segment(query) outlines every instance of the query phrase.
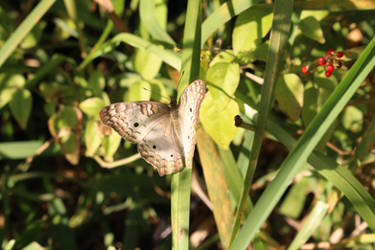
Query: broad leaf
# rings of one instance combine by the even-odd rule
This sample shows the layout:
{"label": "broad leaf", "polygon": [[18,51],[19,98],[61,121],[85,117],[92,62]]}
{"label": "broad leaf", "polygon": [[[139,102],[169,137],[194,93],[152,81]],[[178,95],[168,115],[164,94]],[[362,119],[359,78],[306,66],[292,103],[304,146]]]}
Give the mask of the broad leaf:
{"label": "broad leaf", "polygon": [[87,99],[80,103],[80,109],[86,114],[90,116],[94,116],[94,117],[98,116],[99,113],[101,109],[105,106],[104,102],[101,98],[95,97]]}
{"label": "broad leaf", "polygon": [[300,115],[303,102],[303,98],[304,88],[303,84],[297,74],[285,74],[281,77],[280,77],[276,85],[275,92],[275,97],[278,102],[280,109],[285,113],[286,113],[291,120],[294,121],[298,120]]}
{"label": "broad leaf", "polygon": [[67,160],[73,165],[78,164],[79,160],[80,148],[80,132],[79,130],[82,117],[82,113],[77,109],[69,106],[65,106],[62,110],[50,117],[48,123],[49,129],[51,134],[59,144],[64,155]]}
{"label": "broad leaf", "polygon": [[101,139],[99,133],[97,125],[97,121],[93,120],[89,120],[86,124],[85,134],[84,135],[84,139],[86,147],[86,150],[85,155],[88,156],[93,156],[99,147],[101,143]]}
{"label": "broad leaf", "polygon": [[300,22],[299,27],[303,34],[309,38],[314,40],[322,44],[325,43],[325,39],[319,22],[315,17],[311,16],[305,18]]}
{"label": "broad leaf", "polygon": [[11,100],[10,103],[10,109],[14,118],[15,118],[18,123],[22,129],[25,129],[29,118],[32,106],[32,96],[29,90],[25,89],[18,89],[13,95]]}
{"label": "broad leaf", "polygon": [[272,13],[272,8],[262,5],[264,6],[254,6],[239,15],[236,20],[232,38],[233,40],[233,49],[235,54],[241,51],[247,51],[255,49],[257,45],[261,43],[261,40],[269,31],[271,27],[273,14]]}
{"label": "broad leaf", "polygon": [[129,88],[124,97],[124,101],[132,102],[137,101],[146,101],[150,100],[151,94],[151,87],[149,82],[142,80],[144,81],[138,81],[132,84]]}

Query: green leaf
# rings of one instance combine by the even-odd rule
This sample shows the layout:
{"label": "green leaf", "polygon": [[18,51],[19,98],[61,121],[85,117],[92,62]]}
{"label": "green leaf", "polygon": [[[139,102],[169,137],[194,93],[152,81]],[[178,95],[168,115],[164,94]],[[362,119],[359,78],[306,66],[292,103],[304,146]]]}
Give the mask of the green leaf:
{"label": "green leaf", "polygon": [[98,116],[101,109],[105,106],[104,102],[101,98],[95,97],[91,98],[89,98],[80,103],[80,109],[86,114],[90,116],[96,117]]}
{"label": "green leaf", "polygon": [[97,125],[97,121],[93,120],[89,120],[86,124],[86,127],[84,135],[84,139],[86,147],[86,150],[85,155],[90,157],[94,155],[96,151],[99,147],[101,143],[101,139],[99,135],[99,133]]}
{"label": "green leaf", "polygon": [[162,61],[158,56],[151,53],[142,48],[140,48],[136,51],[134,59],[134,67],[135,71],[139,73],[144,79],[150,80],[154,78],[156,78],[155,77],[159,71],[162,64]]}
{"label": "green leaf", "polygon": [[[146,27],[148,32],[150,33],[154,40],[163,42],[170,45],[175,46],[174,40],[170,37],[166,31],[166,20],[167,22],[166,14],[167,10],[166,6],[166,2],[164,0],[152,1],[144,0],[140,0],[140,15],[142,23]],[[155,5],[157,6],[155,9]]]}
{"label": "green leaf", "polygon": [[170,104],[170,98],[166,89],[162,82],[159,80],[152,80],[151,82],[150,80],[151,94],[151,98],[149,99],[169,104]]}
{"label": "green leaf", "polygon": [[13,116],[16,120],[22,129],[25,129],[29,118],[32,106],[32,96],[29,90],[25,89],[19,89],[13,94],[12,99],[10,102],[10,109],[11,111]]}
{"label": "green leaf", "polygon": [[111,1],[114,7],[115,12],[116,14],[121,16],[121,14],[122,14],[125,7],[125,0],[113,0]]}
{"label": "green leaf", "polygon": [[207,70],[207,85],[209,90],[202,104],[200,112],[202,124],[207,132],[221,148],[227,149],[229,145],[236,133],[237,129],[234,124],[234,116],[239,113],[239,108],[237,103],[233,99],[233,95],[236,90],[239,83],[239,65],[236,63],[229,63],[221,62],[215,64]]}
{"label": "green leaf", "polygon": [[0,156],[3,157],[13,159],[23,159],[34,155],[37,150],[42,146],[43,142],[41,141],[24,141],[20,142],[16,141],[18,142],[6,142],[0,143]]}
{"label": "green leaf", "polygon": [[102,72],[99,70],[95,70],[90,76],[89,83],[88,81],[89,87],[93,92],[94,95],[99,96],[101,95],[101,93],[105,86],[105,79]]}
{"label": "green leaf", "polygon": [[35,46],[36,46],[40,39],[43,31],[46,26],[46,22],[42,21],[39,21],[33,28],[26,36],[22,42],[21,41],[20,47],[24,49],[29,49],[34,47]]}
{"label": "green leaf", "polygon": [[151,94],[151,87],[149,82],[144,80],[142,81],[138,81],[132,84],[129,88],[124,97],[124,101],[132,102],[137,101],[146,101],[150,100]]}
{"label": "green leaf", "polygon": [[200,113],[201,121],[206,131],[219,146],[225,149],[228,148],[231,141],[234,137],[236,133],[237,128],[234,124],[234,117],[239,114],[239,108],[237,103],[233,99],[228,98],[223,95],[219,97],[213,97],[212,93],[208,91],[201,106]]}
{"label": "green leaf", "polygon": [[261,40],[271,28],[273,15],[271,6],[254,6],[239,15],[236,20],[232,38],[233,42],[233,50],[236,55],[241,51],[247,51],[255,49],[258,44],[260,44]]}
{"label": "green leaf", "polygon": [[374,115],[364,134],[363,135],[362,139],[358,145],[357,149],[355,153],[357,158],[361,160],[362,160],[369,155],[370,150],[371,151],[375,141],[375,117]]}
{"label": "green leaf", "polygon": [[231,63],[235,61],[236,60],[236,56],[234,54],[233,50],[226,50],[221,52],[214,57],[210,63],[210,67],[218,63]]}
{"label": "green leaf", "polygon": [[289,118],[293,121],[297,121],[300,115],[303,103],[304,86],[297,74],[285,74],[279,78],[277,83],[275,87],[275,97],[278,102],[280,108],[283,112],[287,114]]}
{"label": "green leaf", "polygon": [[329,16],[329,11],[327,10],[304,10],[302,11],[301,12],[300,18],[301,20],[303,19],[310,16],[312,16],[317,19],[315,20],[322,21],[328,14]]}
{"label": "green leaf", "polygon": [[207,86],[209,90],[214,97],[220,97],[223,95],[228,97],[228,98],[232,97],[237,88],[239,81],[239,65],[236,63],[217,63],[208,69],[207,74]]}
{"label": "green leaf", "polygon": [[113,156],[117,150],[119,146],[121,141],[121,137],[118,133],[113,130],[112,130],[111,134],[102,138],[102,144],[104,151],[104,156],[105,160],[110,162],[113,161]]}
{"label": "green leaf", "polygon": [[305,126],[307,126],[317,113],[318,111],[318,106],[317,102],[319,94],[319,92],[318,88],[310,82],[308,84],[307,82],[304,92],[304,102],[302,110],[302,118],[304,122]]}
{"label": "green leaf", "polygon": [[10,102],[9,101],[12,99],[13,94],[16,92],[17,88],[23,88],[24,86],[26,81],[23,75],[19,74],[1,74],[0,77],[0,109]]}
{"label": "green leaf", "polygon": [[23,248],[21,249],[24,250],[44,250],[45,248],[41,246],[38,242],[33,242],[29,244]]}
{"label": "green leaf", "polygon": [[283,201],[281,205],[279,210],[280,214],[296,219],[299,217],[305,205],[305,201],[307,197],[307,195],[310,189],[309,185],[307,178],[303,178],[298,182],[294,184]]}
{"label": "green leaf", "polygon": [[318,42],[322,44],[325,43],[325,39],[319,22],[315,17],[311,16],[304,18],[299,24],[299,28],[304,35],[309,38]]}
{"label": "green leaf", "polygon": [[201,48],[211,35],[219,29],[227,22],[237,15],[246,10],[253,5],[260,1],[256,0],[255,1],[249,0],[233,0],[235,1],[225,2],[210,15],[206,18],[202,25],[202,33]]}
{"label": "green leaf", "polygon": [[64,154],[65,158],[73,165],[77,164],[79,161],[79,157],[80,151],[79,152],[80,145],[80,141],[79,132],[81,132],[77,130],[78,125],[79,127],[78,118],[81,115],[79,110],[69,106],[65,106],[62,110],[50,117],[48,124],[51,135],[55,137],[61,148],[61,150]]}
{"label": "green leaf", "polygon": [[353,106],[349,106],[345,108],[344,114],[342,119],[342,123],[345,129],[349,130],[354,133],[357,133],[361,131],[363,126],[364,118],[363,113],[357,107]]}
{"label": "green leaf", "polygon": [[16,89],[12,88],[6,88],[2,90],[1,89],[0,96],[0,109],[5,106],[5,105],[9,103],[9,102],[12,98],[14,94],[16,91]]}

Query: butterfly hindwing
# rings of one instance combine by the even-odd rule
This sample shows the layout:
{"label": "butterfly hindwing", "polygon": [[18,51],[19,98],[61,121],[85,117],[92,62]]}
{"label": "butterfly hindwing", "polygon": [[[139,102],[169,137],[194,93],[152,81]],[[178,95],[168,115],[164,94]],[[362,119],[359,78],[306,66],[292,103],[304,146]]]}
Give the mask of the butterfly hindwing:
{"label": "butterfly hindwing", "polygon": [[178,138],[174,131],[171,119],[170,114],[167,114],[157,119],[157,121],[150,131],[146,134],[142,140],[138,145],[138,150],[142,157],[148,162],[156,168],[160,176],[161,176],[179,171],[183,168],[184,164],[183,150],[178,142]]}

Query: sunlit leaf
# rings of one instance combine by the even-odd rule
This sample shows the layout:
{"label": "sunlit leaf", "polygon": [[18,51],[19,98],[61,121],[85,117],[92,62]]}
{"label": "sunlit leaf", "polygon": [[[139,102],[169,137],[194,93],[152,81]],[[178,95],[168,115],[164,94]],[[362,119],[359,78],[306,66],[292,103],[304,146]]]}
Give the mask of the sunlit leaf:
{"label": "sunlit leaf", "polygon": [[104,102],[101,98],[95,97],[87,99],[80,103],[80,109],[86,114],[92,116],[98,116],[101,109],[105,106]]}
{"label": "sunlit leaf", "polygon": [[261,43],[261,40],[266,34],[270,30],[272,23],[272,16],[273,18],[272,9],[268,6],[254,6],[239,15],[236,20],[235,26],[232,37],[233,41],[233,49],[235,54],[241,51],[248,51],[256,48],[257,44]]}
{"label": "sunlit leaf", "polygon": [[113,156],[117,150],[119,146],[121,141],[121,137],[119,134],[112,130],[111,134],[102,138],[102,143],[104,151],[104,156],[106,161],[113,161]]}
{"label": "sunlit leaf", "polygon": [[151,94],[151,87],[149,82],[144,80],[142,81],[138,81],[132,84],[129,88],[124,97],[124,101],[146,101],[150,100]]}
{"label": "sunlit leaf", "polygon": [[86,124],[85,132],[84,137],[85,144],[86,146],[86,150],[85,155],[88,156],[93,156],[96,151],[99,147],[101,143],[101,139],[99,133],[97,125],[97,121],[93,120],[89,120]]}
{"label": "sunlit leaf", "polygon": [[354,133],[357,133],[361,131],[363,126],[364,118],[363,114],[361,111],[361,110],[354,106],[347,106],[345,110],[343,116],[342,123],[345,129],[349,130]]}
{"label": "sunlit leaf", "polygon": [[49,118],[48,125],[50,132],[57,142],[58,142],[65,157],[71,164],[77,164],[79,160],[80,149],[80,132],[76,129],[80,126],[79,121],[81,114],[79,110],[72,107],[66,106],[61,110]]}
{"label": "sunlit leaf", "polygon": [[234,137],[238,128],[234,126],[234,118],[239,112],[239,108],[237,103],[233,100],[224,96],[217,97],[216,95],[214,98],[210,91],[208,92],[201,106],[200,113],[201,120],[204,127],[207,132],[219,146],[225,149],[228,148],[231,141]]}
{"label": "sunlit leaf", "polygon": [[299,27],[303,34],[308,37],[322,44],[325,43],[325,39],[319,22],[315,17],[311,16],[305,18],[300,22]]}
{"label": "sunlit leaf", "polygon": [[297,74],[285,74],[281,77],[280,77],[276,85],[275,92],[275,97],[278,103],[281,110],[288,115],[290,119],[294,121],[298,120],[301,112],[301,108],[303,104],[303,98],[304,88],[303,84]]}

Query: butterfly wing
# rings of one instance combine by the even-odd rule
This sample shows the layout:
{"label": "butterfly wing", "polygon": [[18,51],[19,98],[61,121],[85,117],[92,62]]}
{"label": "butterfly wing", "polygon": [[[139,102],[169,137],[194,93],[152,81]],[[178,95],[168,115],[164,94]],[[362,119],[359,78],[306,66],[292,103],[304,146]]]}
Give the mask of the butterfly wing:
{"label": "butterfly wing", "polygon": [[159,118],[155,124],[145,137],[143,138],[141,143],[138,144],[138,150],[141,155],[145,160],[156,168],[160,176],[180,171],[184,165],[184,157],[183,150],[178,140],[178,138],[172,126],[172,122],[170,113],[168,113]]}
{"label": "butterfly wing", "polygon": [[178,117],[181,134],[181,139],[184,153],[185,163],[188,168],[192,168],[192,158],[193,158],[196,141],[195,134],[195,128],[198,121],[200,107],[205,95],[205,83],[201,80],[196,80],[186,87],[181,96],[178,109]]}
{"label": "butterfly wing", "polygon": [[183,151],[178,141],[177,136],[172,127],[170,108],[165,104],[154,102],[124,102],[122,103],[115,103],[103,108],[100,112],[100,117],[103,123],[111,127],[125,139],[131,142],[138,144],[138,151],[145,160],[156,168],[160,176],[181,170],[184,164]]}
{"label": "butterfly wing", "polygon": [[115,103],[105,107],[100,111],[100,118],[104,124],[111,127],[123,137],[124,139],[134,143],[140,143],[144,137],[152,127],[154,121],[165,114],[169,112],[170,108],[166,104],[155,102],[144,102],[127,102]]}

